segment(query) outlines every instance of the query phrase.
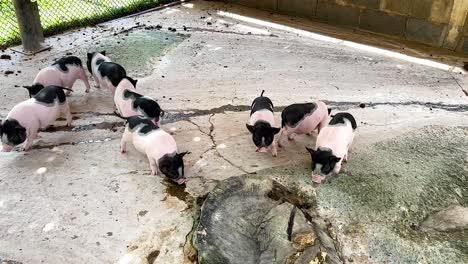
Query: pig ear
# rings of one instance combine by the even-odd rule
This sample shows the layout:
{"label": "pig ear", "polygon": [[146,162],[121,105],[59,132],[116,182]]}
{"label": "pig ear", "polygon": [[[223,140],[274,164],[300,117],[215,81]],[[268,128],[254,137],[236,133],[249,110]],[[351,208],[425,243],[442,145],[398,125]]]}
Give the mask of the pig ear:
{"label": "pig ear", "polygon": [[101,54],[105,56],[106,55],[106,51],[104,50],[100,52]]}
{"label": "pig ear", "polygon": [[313,148],[305,147],[308,152],[312,155],[315,153],[315,150],[311,149]]}
{"label": "pig ear", "polygon": [[330,159],[330,161],[337,163],[338,162],[342,159],[340,158],[335,156],[331,156]]}
{"label": "pig ear", "polygon": [[187,151],[185,152],[180,153],[178,154],[182,159],[185,155],[190,154],[192,153]]}
{"label": "pig ear", "polygon": [[251,132],[249,133],[252,133],[253,135],[254,131],[254,127],[252,125],[246,124],[247,129]]}
{"label": "pig ear", "polygon": [[281,128],[278,128],[272,127],[271,130],[274,134],[278,134],[280,132]]}

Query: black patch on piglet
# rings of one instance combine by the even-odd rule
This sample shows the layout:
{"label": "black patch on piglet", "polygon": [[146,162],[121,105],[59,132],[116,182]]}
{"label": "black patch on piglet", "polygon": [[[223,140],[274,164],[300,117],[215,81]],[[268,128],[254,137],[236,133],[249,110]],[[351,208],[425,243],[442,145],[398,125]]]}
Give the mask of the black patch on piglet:
{"label": "black patch on piglet", "polygon": [[22,86],[27,89],[29,93],[29,97],[31,98],[40,92],[44,87],[42,84],[34,84],[31,86]]}
{"label": "black patch on piglet", "polygon": [[125,91],[124,89],[123,95],[125,99],[129,99],[133,101],[132,106],[135,111],[139,110],[144,113],[145,116],[149,118],[154,119],[157,121],[155,122],[159,121],[159,119],[164,113],[161,109],[158,103],[154,100],[150,98],[144,96],[140,94],[126,89]]}
{"label": "black patch on piglet", "polygon": [[251,106],[251,111],[250,115],[251,115],[257,111],[264,110],[268,110],[272,112],[274,112],[274,107],[272,102],[268,97],[264,97],[263,95],[264,93],[264,89],[259,97],[255,98]]}
{"label": "black patch on piglet", "polygon": [[323,149],[319,148],[316,151],[311,148],[306,147],[306,148],[310,154],[312,159],[312,171],[314,171],[319,163],[321,166],[321,174],[323,175],[327,175],[331,173],[334,169],[337,162],[338,162],[342,159],[340,158],[335,156],[330,149]]}
{"label": "black patch on piglet", "polygon": [[117,87],[121,80],[126,77],[126,72],[124,68],[120,65],[116,63],[112,62],[103,62],[99,65],[98,70],[99,74],[100,73],[102,77],[107,77],[111,82],[114,87]]}
{"label": "black patch on piglet", "polygon": [[357,127],[357,124],[355,118],[349,113],[345,112],[342,112],[335,114],[330,121],[329,124],[330,125],[345,124],[345,119],[349,120],[351,122],[352,128],[354,131]]}
{"label": "black patch on piglet", "polygon": [[14,146],[18,145],[22,143],[26,140],[27,137],[26,130],[17,120],[13,119],[8,119],[4,121],[0,127],[0,135],[2,143],[7,145]]}
{"label": "black patch on piglet", "polygon": [[189,154],[189,152],[176,153],[175,152],[173,153],[167,154],[162,157],[158,160],[158,166],[160,171],[167,177],[173,181],[176,182],[179,180],[184,179],[184,166],[183,157],[187,154]]}
{"label": "black patch on piglet", "polygon": [[95,56],[100,53],[101,54],[105,56],[106,55],[106,51],[100,51],[102,52],[97,52],[87,53],[87,65],[88,71],[92,74],[93,74],[91,64],[92,60],[94,57]]}
{"label": "black patch on piglet", "polygon": [[39,91],[33,98],[38,102],[49,105],[54,103],[57,98],[59,102],[61,104],[63,104],[66,100],[66,96],[64,90],[71,90],[66,88],[58,86],[47,86]]}
{"label": "black patch on piglet", "polygon": [[74,65],[80,67],[82,67],[82,62],[78,57],[74,56],[67,56],[58,60],[51,65],[54,66],[58,66],[62,72],[68,72],[68,65]]}
{"label": "black patch on piglet", "polygon": [[307,116],[312,114],[317,108],[317,104],[313,103],[305,103],[301,104],[293,104],[286,107],[282,112],[282,127],[285,127],[286,125],[290,127],[296,127],[299,123],[302,120]]}
{"label": "black patch on piglet", "polygon": [[253,126],[247,124],[246,126],[248,130],[252,133],[252,137],[254,144],[258,147],[266,147],[270,146],[273,142],[275,134],[279,133],[280,129],[280,128],[271,127],[271,126],[268,122],[262,121],[261,120],[256,122]]}
{"label": "black patch on piglet", "polygon": [[[253,125],[246,124],[247,129],[251,132],[254,144],[258,147],[266,147],[270,146],[273,142],[275,134],[279,133],[280,128],[271,127],[271,124],[265,121],[259,120]],[[259,97],[255,98],[251,106],[251,115],[258,111],[267,110],[273,113],[274,111],[274,107],[272,101],[267,97],[263,97],[264,89]]]}
{"label": "black patch on piglet", "polygon": [[151,119],[143,117],[144,116],[133,116],[127,118],[127,124],[129,128],[132,132],[140,128],[139,133],[143,135],[147,135],[151,132],[159,129],[159,127],[153,123]]}
{"label": "black patch on piglet", "polygon": [[135,89],[138,81],[139,80],[134,79],[130,77],[127,76],[123,78],[126,79],[132,84]]}

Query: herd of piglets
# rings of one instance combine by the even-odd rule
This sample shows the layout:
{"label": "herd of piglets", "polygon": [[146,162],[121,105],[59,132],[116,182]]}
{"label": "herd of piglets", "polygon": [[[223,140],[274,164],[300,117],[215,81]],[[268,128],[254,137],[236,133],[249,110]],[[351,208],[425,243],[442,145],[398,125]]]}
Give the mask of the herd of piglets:
{"label": "herd of piglets", "polygon": [[[155,100],[138,92],[136,88],[137,81],[128,76],[124,67],[111,61],[104,52],[87,53],[87,66],[96,84],[96,88],[107,90],[113,95],[116,111],[116,115],[126,120],[126,125],[121,144],[121,152],[125,153],[127,144],[132,143],[138,151],[146,155],[150,165],[152,176],[161,173],[180,185],[185,182],[183,157],[189,152],[179,153],[175,139],[161,128],[160,122],[164,112]],[[46,129],[54,123],[63,113],[66,117],[67,126],[72,126],[72,116],[67,98],[73,91],[73,86],[77,79],[84,82],[86,89],[85,93],[90,93],[90,85],[80,58],[73,56],[68,56],[60,59],[51,65],[39,71],[31,86],[23,86],[28,90],[30,98],[14,106],[7,116],[0,124],[0,134],[3,152],[9,152],[16,146],[24,143],[24,151],[31,149],[33,142],[38,136],[38,132]]]}
{"label": "herd of piglets", "polygon": [[[353,141],[354,135],[357,125],[354,117],[349,113],[341,112],[331,116],[331,111],[324,102],[319,101],[311,103],[293,104],[286,107],[281,114],[281,128],[275,127],[274,108],[272,101],[267,97],[263,96],[264,90],[261,95],[254,100],[251,106],[250,120],[246,126],[251,133],[257,152],[266,152],[270,151],[274,157],[276,157],[278,147],[284,147],[286,139],[293,140],[296,135],[301,135],[305,134],[310,136],[316,129],[318,132],[316,143],[316,149],[305,147],[312,157],[312,181],[316,183],[320,183],[328,176],[336,175],[340,172],[342,162],[347,162],[350,147]],[[276,140],[274,138],[279,133]]]}
{"label": "herd of piglets", "polygon": [[[297,135],[310,134],[317,129],[316,150],[306,147],[312,158],[312,181],[319,183],[328,176],[339,173],[342,163],[347,161],[349,148],[353,140],[356,122],[350,113],[339,113],[332,115],[325,103],[318,101],[313,103],[293,104],[283,110],[281,116],[281,128],[276,127],[273,102],[262,94],[254,100],[251,106],[250,120],[246,126],[252,135],[257,152],[269,152],[276,157],[279,147],[285,147],[286,139],[291,140]],[[87,53],[87,67],[95,82],[96,88],[106,90],[113,95],[116,116],[127,120],[121,142],[121,154],[126,153],[128,144],[132,143],[136,150],[147,156],[152,175],[162,174],[178,184],[185,184],[183,157],[190,152],[179,152],[174,137],[161,128],[161,122],[164,112],[156,100],[140,93],[136,90],[137,80],[128,76],[124,67],[114,62],[103,52]],[[39,71],[31,86],[22,86],[28,90],[30,98],[14,106],[0,125],[0,134],[3,152],[9,152],[16,146],[24,143],[24,151],[31,149],[33,142],[38,136],[38,132],[51,126],[63,113],[66,117],[66,126],[72,126],[72,116],[67,98],[73,91],[73,86],[77,79],[83,81],[86,88],[85,93],[90,93],[90,85],[81,60],[74,56],[68,56],[60,59],[51,65]]]}

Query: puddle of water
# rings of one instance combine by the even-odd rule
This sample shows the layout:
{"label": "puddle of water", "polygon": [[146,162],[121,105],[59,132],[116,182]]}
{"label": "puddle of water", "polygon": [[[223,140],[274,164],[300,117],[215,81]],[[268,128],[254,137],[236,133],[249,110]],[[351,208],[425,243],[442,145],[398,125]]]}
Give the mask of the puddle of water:
{"label": "puddle of water", "polygon": [[106,129],[115,132],[117,131],[119,127],[123,127],[124,126],[124,122],[122,121],[120,122],[104,122],[96,123],[85,125],[80,125],[72,127],[64,126],[52,126],[43,131],[44,132],[48,132],[50,133],[62,131],[60,132],[76,132],[87,131],[97,129],[104,130]]}
{"label": "puddle of water", "polygon": [[150,263],[154,263],[154,262],[157,258],[159,256],[160,252],[159,250],[156,250],[152,252],[148,255],[147,259],[149,264]]}
{"label": "puddle of water", "polygon": [[89,46],[83,47],[83,50],[77,52],[82,54],[81,56],[86,57],[86,52],[91,51],[97,51],[106,50],[108,56],[115,62],[120,64],[126,69],[129,76],[136,77],[140,77],[150,75],[153,69],[152,63],[155,58],[160,57],[169,50],[175,47],[184,40],[191,36],[177,33],[170,33],[157,30],[139,30],[121,34],[110,36],[100,40],[99,47],[94,43]]}
{"label": "puddle of water", "polygon": [[166,191],[165,189],[166,194],[175,197],[181,201],[185,202],[189,209],[192,205],[193,200],[194,202],[194,198],[187,192],[186,191],[186,184],[179,185],[165,178],[162,183],[166,186]]}

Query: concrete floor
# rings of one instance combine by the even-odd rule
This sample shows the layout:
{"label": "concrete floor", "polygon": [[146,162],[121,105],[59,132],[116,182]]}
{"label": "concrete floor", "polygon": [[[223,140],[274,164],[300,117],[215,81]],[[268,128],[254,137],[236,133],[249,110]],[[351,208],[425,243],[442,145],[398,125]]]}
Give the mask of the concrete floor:
{"label": "concrete floor", "polygon": [[[139,68],[131,68],[129,72],[139,77],[138,89],[157,99],[169,115],[163,127],[174,134],[181,151],[189,150],[193,153],[186,157],[187,188],[183,190],[160,178],[151,176],[145,157],[131,150],[123,157],[119,152],[119,141],[123,128],[122,121],[112,115],[113,107],[112,97],[104,91],[93,89],[89,95],[85,94],[83,83],[77,83],[70,100],[75,119],[73,129],[65,129],[63,121],[57,121],[56,131],[43,132],[30,152],[0,153],[0,261],[15,261],[23,263],[146,263],[191,263],[184,251],[186,236],[192,228],[193,214],[189,207],[194,199],[209,192],[219,180],[278,166],[301,164],[306,167],[310,160],[302,145],[313,144],[313,138],[303,137],[292,143],[275,158],[255,152],[248,132],[244,126],[248,119],[246,108],[263,89],[278,108],[294,103],[319,99],[327,101],[332,108],[349,111],[356,116],[360,126],[352,151],[356,153],[370,145],[431,125],[468,127],[468,99],[463,90],[468,88],[468,78],[455,67],[462,60],[451,55],[423,52],[407,47],[404,52],[410,55],[437,57],[444,65],[393,57],[381,50],[352,45],[345,41],[331,40],[306,32],[319,32],[350,40],[360,40],[397,51],[402,47],[386,39],[334,28],[330,26],[218,3],[194,1],[190,3],[103,24],[98,27],[76,30],[47,39],[54,49],[29,58],[12,53],[12,60],[1,60],[0,116],[4,117],[14,105],[28,97],[26,91],[18,86],[30,84],[38,70],[68,52],[83,54],[86,49],[107,49],[112,59],[113,52],[105,43],[105,38],[126,38],[124,30],[136,27],[129,32],[143,30],[144,25],[163,25],[165,34],[183,34],[182,39],[141,62],[141,68],[150,69],[147,75]],[[176,27],[177,33],[167,33],[167,27]],[[16,74],[4,75],[5,70],[12,70]],[[366,108],[359,108],[360,103],[366,104]],[[259,20],[245,19],[254,16]]]}

